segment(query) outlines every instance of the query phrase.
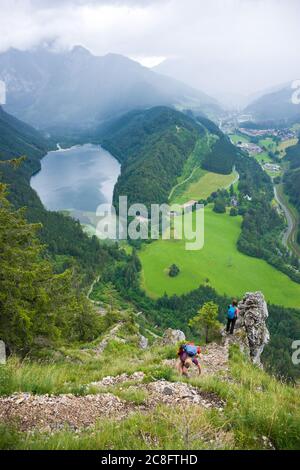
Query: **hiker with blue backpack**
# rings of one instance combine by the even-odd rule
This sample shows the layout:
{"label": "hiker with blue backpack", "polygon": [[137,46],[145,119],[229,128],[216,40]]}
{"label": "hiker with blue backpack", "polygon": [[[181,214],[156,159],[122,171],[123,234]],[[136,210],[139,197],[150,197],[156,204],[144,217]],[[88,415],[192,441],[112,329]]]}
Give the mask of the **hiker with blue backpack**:
{"label": "hiker with blue backpack", "polygon": [[234,330],[239,311],[238,308],[238,304],[237,300],[234,299],[230,305],[228,306],[227,317],[227,323],[226,332],[232,334],[234,333]]}
{"label": "hiker with blue backpack", "polygon": [[189,342],[191,343],[181,344],[178,351],[179,363],[179,369],[182,375],[183,375],[187,376],[189,367],[193,364],[198,368],[198,372],[200,376],[201,372],[201,369],[199,361],[197,356],[201,353],[201,349],[199,346],[195,346],[193,342]]}

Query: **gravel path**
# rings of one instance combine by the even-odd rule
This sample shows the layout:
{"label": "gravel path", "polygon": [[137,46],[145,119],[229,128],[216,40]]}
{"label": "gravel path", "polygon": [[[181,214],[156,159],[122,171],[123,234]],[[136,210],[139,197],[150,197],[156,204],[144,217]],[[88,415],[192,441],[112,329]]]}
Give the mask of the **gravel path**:
{"label": "gravel path", "polygon": [[[145,373],[138,371],[131,375],[125,373],[114,377],[107,376],[100,381],[86,385],[89,394],[89,386],[99,389],[99,393],[76,396],[71,394],[55,395],[34,395],[30,393],[16,393],[7,397],[0,397],[0,422],[15,425],[20,431],[31,431],[36,429],[49,432],[59,430],[68,427],[74,430],[78,430],[94,425],[103,418],[123,419],[131,413],[136,412],[146,413],[161,404],[168,406],[178,406],[195,405],[205,409],[216,409],[222,412],[226,403],[216,395],[204,391],[187,383],[181,382],[171,382],[164,380],[160,380],[144,383]],[[223,346],[212,344],[203,349],[200,360],[203,368],[203,375],[212,374],[227,370],[228,352],[228,345]],[[138,405],[131,401],[127,401],[114,394],[114,388],[120,390],[127,381],[127,390],[142,390],[145,394],[145,399],[143,403]],[[175,368],[176,360],[165,360],[164,364]],[[197,374],[193,367],[190,372],[191,377]],[[128,389],[128,382],[132,383]]]}

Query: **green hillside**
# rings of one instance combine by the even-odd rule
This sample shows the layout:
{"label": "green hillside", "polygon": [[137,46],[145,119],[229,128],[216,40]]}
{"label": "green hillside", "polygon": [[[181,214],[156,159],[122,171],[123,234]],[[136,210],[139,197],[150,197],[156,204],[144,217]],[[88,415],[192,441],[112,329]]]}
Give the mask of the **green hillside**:
{"label": "green hillside", "polygon": [[235,171],[228,175],[223,175],[218,173],[208,172],[199,168],[194,173],[192,178],[188,182],[177,187],[173,194],[171,199],[172,203],[183,204],[190,200],[197,200],[206,199],[213,193],[223,188],[227,188],[238,179],[238,175]]}
{"label": "green hillside", "polygon": [[18,120],[5,112],[0,105],[0,159],[5,159],[23,155],[26,154],[28,158],[32,159],[32,160],[41,158],[47,151],[49,147],[49,143],[32,127]]}
{"label": "green hillside", "polygon": [[168,201],[172,188],[180,182],[189,177],[194,170],[202,167],[210,171],[223,174],[231,174],[238,151],[214,124],[207,119],[195,119],[182,113],[166,107],[156,107],[149,110],[132,112],[115,122],[105,131],[101,144],[122,162],[122,170],[114,191],[114,203],[117,205],[119,195],[127,195],[129,203],[143,203],[148,206],[153,203],[162,203]]}
{"label": "green hillside", "polygon": [[[289,163],[290,166],[284,177],[284,189],[286,193],[289,197],[290,201],[295,207],[300,215],[300,142],[295,145],[290,147],[286,150],[286,159]],[[298,231],[297,240],[300,246],[300,228],[298,227]]]}
{"label": "green hillside", "polygon": [[[275,450],[299,448],[299,394],[297,388],[283,383],[252,364],[244,353],[240,351],[238,345],[222,346],[214,343],[202,346],[201,362],[202,376],[197,376],[195,370],[189,370],[189,378],[182,377],[175,368],[177,344],[161,345],[159,335],[144,351],[137,346],[139,328],[128,312],[113,311],[115,326],[120,328],[112,339],[112,327],[107,328],[107,333],[92,343],[83,343],[81,348],[60,348],[49,362],[29,360],[23,362],[12,356],[6,366],[0,366],[0,449],[63,450],[134,450],[138,449],[159,451],[164,450]],[[97,347],[105,337],[110,338],[102,354],[97,353]]]}
{"label": "green hillside", "polygon": [[166,202],[170,191],[177,177],[181,174],[184,164],[195,147],[197,140],[204,131],[190,118],[179,112],[166,108],[153,108],[151,110],[129,115],[127,122],[121,121],[117,130],[110,137],[106,137],[103,143],[122,163],[122,171],[114,190],[114,203],[117,205],[119,195],[127,195],[129,204],[136,203],[145,203],[148,207],[153,203],[159,203]]}
{"label": "green hillside", "polygon": [[[264,261],[247,256],[237,250],[237,243],[241,228],[241,217],[232,218],[227,214],[217,214],[212,211],[210,206],[205,209],[205,244],[203,249],[198,251],[185,251],[185,240],[179,240],[157,241],[145,246],[140,253],[140,258],[143,266],[142,283],[149,295],[157,297],[162,296],[165,292],[169,295],[175,294],[179,295],[190,291],[205,283],[209,278],[209,284],[216,289],[219,294],[226,294],[230,296],[239,296],[246,290],[261,290],[269,302],[288,307],[300,307],[300,285],[292,281],[285,275],[279,272]],[[174,263],[180,268],[180,274],[174,278],[168,277],[168,267]]]}

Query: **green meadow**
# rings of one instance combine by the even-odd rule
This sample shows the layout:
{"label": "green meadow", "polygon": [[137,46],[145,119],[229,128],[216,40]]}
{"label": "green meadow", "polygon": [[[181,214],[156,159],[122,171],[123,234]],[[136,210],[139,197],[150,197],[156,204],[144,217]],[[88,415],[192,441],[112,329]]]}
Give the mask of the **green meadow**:
{"label": "green meadow", "polygon": [[250,139],[243,135],[239,134],[230,134],[229,136],[233,144],[236,144],[240,142],[245,143],[250,142]]}
{"label": "green meadow", "polygon": [[[251,155],[261,164],[273,162],[272,161],[268,154],[268,151],[276,150],[276,144],[274,148],[273,145],[274,143],[272,139],[260,139],[259,144],[262,148],[263,146],[268,150],[261,152],[263,153]],[[229,136],[232,142],[232,143],[236,145],[239,141],[240,142],[246,143],[252,141],[246,135],[236,134],[232,134]]]}
{"label": "green meadow", "polygon": [[[165,292],[170,295],[175,294],[180,295],[197,288],[199,285],[207,283],[216,289],[218,293],[233,296],[239,296],[246,292],[259,290],[263,292],[268,302],[289,307],[300,307],[300,285],[294,282],[263,260],[250,257],[239,252],[237,248],[237,242],[241,228],[242,217],[231,217],[227,214],[217,214],[213,212],[211,207],[207,206],[205,210],[205,239],[204,248],[198,251],[186,251],[184,240],[159,240],[143,247],[140,253],[140,258],[143,266],[142,277],[142,286],[151,297],[161,297]],[[169,277],[168,269],[174,262],[180,269],[179,275],[174,278]]]}
{"label": "green meadow", "polygon": [[224,175],[206,171],[199,168],[195,173],[198,178],[194,180],[184,189],[182,193],[178,191],[176,195],[172,198],[172,203],[183,204],[190,200],[194,200],[207,199],[211,194],[219,189],[223,188],[227,188],[238,179],[238,173],[235,171],[228,175]]}
{"label": "green meadow", "polygon": [[275,152],[277,149],[277,145],[275,141],[271,138],[267,137],[269,138],[261,139],[260,138],[259,144],[260,146],[266,148],[268,152],[269,151]]}
{"label": "green meadow", "polygon": [[286,154],[286,151],[288,147],[294,146],[298,143],[298,139],[296,138],[292,139],[290,139],[282,142],[278,145],[278,149],[280,152],[280,154],[283,158]]}

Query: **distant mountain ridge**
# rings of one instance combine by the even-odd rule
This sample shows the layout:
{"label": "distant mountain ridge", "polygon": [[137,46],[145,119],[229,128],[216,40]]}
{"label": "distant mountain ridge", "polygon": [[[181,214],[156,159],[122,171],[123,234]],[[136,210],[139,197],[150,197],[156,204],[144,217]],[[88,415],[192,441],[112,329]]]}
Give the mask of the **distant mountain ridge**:
{"label": "distant mountain ridge", "polygon": [[300,122],[300,105],[294,104],[292,101],[292,96],[295,91],[292,87],[292,82],[284,85],[278,89],[269,93],[267,93],[255,100],[246,107],[244,112],[247,114],[251,114],[256,121],[265,121],[277,123],[284,123],[291,124],[295,122]]}
{"label": "distant mountain ridge", "polygon": [[83,128],[90,128],[104,121],[123,114],[134,109],[143,109],[159,105],[175,106],[179,109],[194,109],[211,117],[220,115],[222,111],[217,102],[203,93],[171,78],[160,75],[132,60],[118,54],[109,54],[105,56],[95,56],[80,45],[69,51],[59,53],[43,48],[32,51],[22,51],[11,49],[0,55],[0,79],[6,83],[7,99],[6,110],[21,119],[41,129],[64,126]]}

